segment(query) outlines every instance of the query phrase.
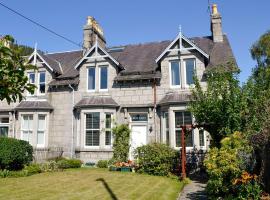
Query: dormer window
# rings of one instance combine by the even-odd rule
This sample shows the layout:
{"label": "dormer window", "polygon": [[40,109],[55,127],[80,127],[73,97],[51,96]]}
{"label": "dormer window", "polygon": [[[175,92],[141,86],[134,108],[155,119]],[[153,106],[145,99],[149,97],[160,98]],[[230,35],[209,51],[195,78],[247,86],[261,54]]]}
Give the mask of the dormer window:
{"label": "dormer window", "polygon": [[91,67],[89,68],[88,69],[88,91],[94,91],[95,89],[95,73],[96,75],[95,71],[95,67]]}
{"label": "dormer window", "polygon": [[190,85],[194,84],[193,75],[194,77],[195,69],[195,59],[186,59],[185,58],[184,63],[186,74],[186,85]]}
{"label": "dormer window", "polygon": [[38,84],[39,88],[38,86],[39,94],[45,94],[45,86],[46,82],[45,81],[45,77],[46,73],[44,72],[39,72],[39,86]]}
{"label": "dormer window", "polygon": [[100,66],[100,90],[107,90],[108,88],[108,66]]}
{"label": "dormer window", "polygon": [[177,61],[171,61],[170,65],[171,77],[171,86],[174,87],[180,87],[180,76],[181,78],[180,74],[181,70],[180,69],[180,63],[177,59]]}

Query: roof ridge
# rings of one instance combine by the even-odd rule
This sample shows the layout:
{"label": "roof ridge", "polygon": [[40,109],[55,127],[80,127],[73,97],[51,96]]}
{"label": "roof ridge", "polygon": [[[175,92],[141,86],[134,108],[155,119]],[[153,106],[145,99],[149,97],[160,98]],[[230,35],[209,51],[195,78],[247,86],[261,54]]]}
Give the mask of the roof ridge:
{"label": "roof ridge", "polygon": [[77,50],[62,51],[56,52],[45,53],[44,55],[58,54],[65,53],[73,52],[80,51],[84,51],[81,49],[79,49]]}

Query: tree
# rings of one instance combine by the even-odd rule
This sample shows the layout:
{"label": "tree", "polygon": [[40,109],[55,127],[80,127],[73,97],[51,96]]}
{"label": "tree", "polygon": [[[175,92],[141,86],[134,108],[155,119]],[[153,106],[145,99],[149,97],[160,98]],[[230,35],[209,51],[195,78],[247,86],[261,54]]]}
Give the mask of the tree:
{"label": "tree", "polygon": [[23,93],[26,91],[33,93],[35,88],[36,87],[28,82],[28,78],[25,74],[25,70],[35,69],[35,67],[24,63],[24,59],[20,55],[20,50],[17,48],[10,48],[8,44],[14,42],[14,39],[10,36],[6,36],[0,40],[0,96],[0,100],[6,100],[9,104],[12,102],[16,102],[17,100],[21,101],[23,98]]}
{"label": "tree", "polygon": [[222,65],[214,67],[206,72],[207,88],[205,89],[202,88],[198,79],[194,76],[195,82],[195,87],[192,91],[191,101],[189,105],[189,109],[193,114],[198,124],[202,124],[206,130],[210,133],[212,140],[212,145],[218,147],[220,146],[220,142],[223,138],[236,131],[240,131],[242,122],[241,118],[241,114],[245,107],[245,103],[242,98],[241,88],[239,85],[238,77],[239,71],[237,67],[230,62],[228,65],[233,66],[229,69]]}

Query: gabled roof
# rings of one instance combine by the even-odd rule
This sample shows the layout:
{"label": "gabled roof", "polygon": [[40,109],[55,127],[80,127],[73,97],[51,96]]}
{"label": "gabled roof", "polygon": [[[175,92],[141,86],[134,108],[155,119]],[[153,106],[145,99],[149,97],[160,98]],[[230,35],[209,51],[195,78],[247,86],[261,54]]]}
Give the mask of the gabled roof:
{"label": "gabled roof", "polygon": [[[118,63],[121,68],[115,80],[128,80],[149,79],[161,77],[158,70],[158,64],[156,60],[171,44],[177,41],[167,40],[168,41],[154,42],[139,44],[127,45],[109,48],[104,49],[99,46],[98,51],[110,59],[116,64]],[[71,79],[76,79],[79,75],[79,71],[75,67],[80,65],[79,63],[84,62],[83,50],[75,50],[77,51],[62,52],[58,53],[40,54],[44,61],[56,71],[60,71],[59,62],[63,72],[55,78],[49,85],[64,85],[71,82]],[[192,43],[196,48],[210,56],[206,65],[207,68],[227,63],[229,60],[233,60],[236,64],[233,53],[226,35],[223,35],[223,42],[214,43],[211,36],[187,38],[185,36],[184,40]],[[92,47],[85,55],[91,53],[95,47]],[[72,83],[78,83],[77,80]]]}
{"label": "gabled roof", "polygon": [[[179,46],[177,50],[181,52],[183,50],[196,50],[200,53],[205,57],[208,59],[209,57],[210,56],[206,53],[200,48],[190,40],[180,33],[179,34],[169,45],[155,60],[157,64],[170,50],[174,49],[172,48],[177,42],[179,45]],[[186,48],[184,48],[182,44],[183,42],[184,41],[190,45],[190,47]]]}
{"label": "gabled roof", "polygon": [[34,60],[36,56],[37,57],[53,72],[56,71],[52,68],[51,64],[52,65],[56,63],[56,61],[51,60],[47,58],[45,58],[45,57],[40,51],[36,51],[36,50],[29,56],[28,61],[29,63],[33,58]]}
{"label": "gabled roof", "polygon": [[106,51],[101,47],[100,46],[97,42],[96,42],[94,46],[88,50],[80,61],[76,64],[74,68],[76,69],[85,61],[93,57],[90,55],[95,51],[96,55],[97,54],[99,50],[100,51],[104,54],[100,56],[94,55],[94,58],[102,57],[105,58],[105,57],[111,60],[115,65],[120,66],[118,61],[117,61]]}

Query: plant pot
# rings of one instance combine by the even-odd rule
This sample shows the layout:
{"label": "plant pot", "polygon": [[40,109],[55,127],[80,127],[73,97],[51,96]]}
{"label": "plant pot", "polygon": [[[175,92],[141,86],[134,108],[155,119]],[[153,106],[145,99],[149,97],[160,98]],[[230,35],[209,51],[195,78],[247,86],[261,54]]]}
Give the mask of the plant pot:
{"label": "plant pot", "polygon": [[112,166],[110,166],[109,169],[109,171],[118,171],[118,167]]}
{"label": "plant pot", "polygon": [[121,167],[121,172],[131,172],[131,168],[129,167]]}

